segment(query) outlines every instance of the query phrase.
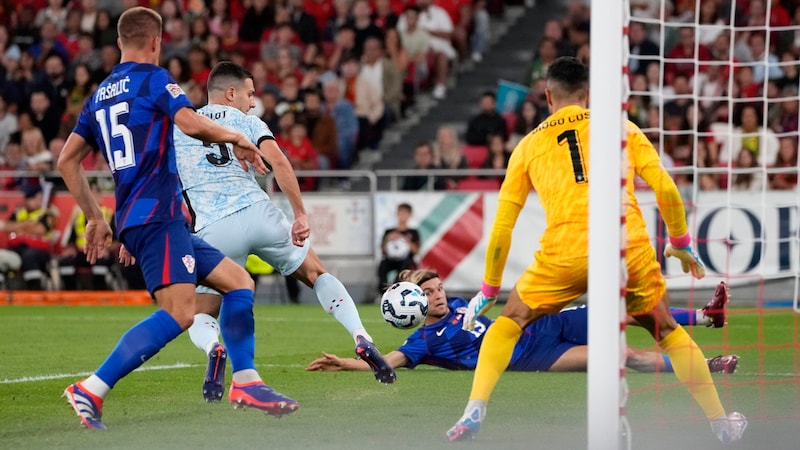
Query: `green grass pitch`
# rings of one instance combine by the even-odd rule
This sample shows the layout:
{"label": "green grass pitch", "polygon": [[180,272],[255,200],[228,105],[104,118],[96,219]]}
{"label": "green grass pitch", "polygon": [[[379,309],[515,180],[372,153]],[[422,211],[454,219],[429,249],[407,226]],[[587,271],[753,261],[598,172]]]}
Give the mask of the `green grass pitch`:
{"label": "green grass pitch", "polygon": [[[10,449],[248,449],[252,448],[311,449],[385,449],[488,448],[582,449],[586,447],[586,374],[508,373],[502,377],[489,406],[489,414],[477,441],[460,444],[445,443],[444,434],[460,415],[470,389],[472,373],[425,368],[399,370],[395,385],[381,385],[367,372],[306,372],[303,367],[323,351],[353,357],[353,341],[339,324],[316,306],[256,306],[256,363],[266,382],[303,405],[295,414],[277,420],[253,410],[233,410],[225,397],[220,404],[204,404],[200,390],[206,359],[183,334],[138,371],[123,379],[107,398],[104,410],[105,433],[85,429],[60,395],[65,387],[97,367],[126,329],[153,311],[153,307],[0,307],[0,447]],[[732,314],[727,330],[696,328],[690,330],[709,356],[730,348],[742,357],[737,375],[715,375],[723,402],[729,410],[739,410],[751,419],[744,441],[728,448],[790,449],[799,446],[800,390],[795,318],[792,312],[765,315],[760,327],[758,313]],[[699,409],[671,374],[631,374],[627,377],[632,391],[627,408],[634,449],[720,449]],[[365,324],[382,350],[388,352],[401,344],[407,333],[384,324],[375,305],[359,306]],[[652,349],[651,339],[640,329],[630,329],[629,344]]]}

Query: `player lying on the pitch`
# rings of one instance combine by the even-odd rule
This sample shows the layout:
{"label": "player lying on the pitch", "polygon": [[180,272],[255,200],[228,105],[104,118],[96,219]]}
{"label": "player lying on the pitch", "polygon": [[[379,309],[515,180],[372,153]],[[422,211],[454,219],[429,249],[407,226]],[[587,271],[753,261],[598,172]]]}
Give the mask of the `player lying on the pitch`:
{"label": "player lying on the pitch", "polygon": [[[473,331],[462,330],[463,313],[469,303],[461,298],[447,298],[443,284],[435,271],[421,269],[415,271],[405,270],[398,279],[415,283],[426,293],[429,303],[428,313],[423,326],[413,332],[400,348],[385,355],[386,361],[395,368],[401,367],[414,368],[421,363],[454,370],[474,370],[483,336],[494,320],[479,315]],[[587,337],[588,309],[584,306],[565,310],[560,313],[544,317],[527,327],[515,348],[508,369],[514,371],[544,371],[557,372],[586,370],[588,353]],[[676,321],[683,325],[702,325],[720,327],[725,323],[725,306],[728,300],[727,286],[721,281],[710,302],[701,310],[670,309]],[[672,372],[672,366],[667,355],[655,352],[648,352],[627,347],[626,367],[642,372]],[[323,357],[312,361],[306,369],[327,371],[348,370],[370,370],[366,362],[351,358],[343,358],[323,352]],[[712,373],[734,373],[738,362],[738,355],[710,357],[707,362]]]}

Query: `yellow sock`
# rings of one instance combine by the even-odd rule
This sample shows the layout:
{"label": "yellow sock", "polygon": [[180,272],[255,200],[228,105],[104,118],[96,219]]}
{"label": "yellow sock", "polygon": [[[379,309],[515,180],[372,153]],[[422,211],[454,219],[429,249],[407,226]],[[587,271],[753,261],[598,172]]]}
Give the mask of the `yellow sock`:
{"label": "yellow sock", "polygon": [[725,412],[720,400],[704,356],[701,350],[684,329],[679,325],[672,333],[662,339],[659,345],[668,355],[672,363],[675,375],[682,383],[686,384],[690,393],[698,404],[702,408],[708,419],[713,420],[724,416]]}
{"label": "yellow sock", "polygon": [[472,388],[469,399],[487,402],[501,375],[509,364],[514,347],[522,333],[521,329],[518,324],[509,318],[501,316],[490,326],[483,339],[473,380]]}

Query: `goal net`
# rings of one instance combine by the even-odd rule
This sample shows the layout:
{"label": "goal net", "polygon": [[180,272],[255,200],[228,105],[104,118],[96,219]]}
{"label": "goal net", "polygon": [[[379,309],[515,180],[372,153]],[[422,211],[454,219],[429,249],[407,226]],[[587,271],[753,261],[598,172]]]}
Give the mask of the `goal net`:
{"label": "goal net", "polygon": [[[591,70],[622,75],[624,111],[614,115],[620,125],[626,118],[638,125],[654,144],[682,194],[695,249],[708,267],[703,281],[683,274],[679,262],[661,260],[672,305],[701,310],[721,281],[729,285],[728,324],[720,328],[686,327],[707,357],[736,354],[740,359],[735,373],[712,375],[726,411],[742,411],[750,421],[746,441],[772,448],[796,447],[796,425],[800,416],[800,361],[798,292],[800,288],[800,191],[798,187],[798,110],[800,83],[800,5],[797,1],[757,0],[616,0],[602,6],[620,14],[623,32],[620,45],[615,36],[595,42],[596,11],[592,10]],[[704,415],[672,373],[658,373],[654,376],[627,375],[616,367],[629,386],[628,404],[619,404],[621,422],[626,411],[631,424],[633,448],[673,448],[698,438],[714,443]],[[658,256],[669,240],[652,192],[638,179],[637,196]],[[596,93],[613,83],[596,84],[592,77],[592,106],[614,114],[619,103],[597,103]],[[628,344],[646,343],[650,338],[641,330],[627,329]],[[622,70],[608,53],[622,47]],[[613,259],[608,256],[605,267],[590,264],[590,271],[606,273]],[[604,34],[611,35],[614,27],[604,27]],[[596,170],[592,182],[598,182]]]}

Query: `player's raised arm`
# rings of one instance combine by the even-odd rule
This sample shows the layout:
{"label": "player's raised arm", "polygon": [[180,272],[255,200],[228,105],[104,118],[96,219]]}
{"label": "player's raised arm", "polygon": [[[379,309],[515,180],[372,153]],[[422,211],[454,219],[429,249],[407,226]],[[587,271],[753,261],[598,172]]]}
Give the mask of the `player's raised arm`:
{"label": "player's raised arm", "polygon": [[88,262],[94,263],[97,257],[103,253],[113,234],[110,227],[103,217],[101,208],[92,192],[87,178],[81,165],[81,161],[90,153],[91,148],[80,134],[71,133],[66,141],[57,163],[57,168],[60,172],[67,187],[86,217],[87,221],[85,251]]}
{"label": "player's raised arm", "polygon": [[294,218],[294,223],[292,229],[292,236],[293,244],[302,246],[304,242],[310,235],[310,228],[308,224],[307,215],[302,199],[300,188],[294,171],[290,162],[283,152],[279,147],[274,139],[263,139],[260,144],[260,150],[264,153],[267,160],[272,166],[276,181],[289,202],[293,212]]}
{"label": "player's raised arm", "polygon": [[242,167],[246,170],[248,169],[244,161],[250,162],[259,174],[266,174],[268,169],[261,158],[266,156],[258,147],[247,139],[243,134],[229,129],[218,124],[206,117],[196,113],[193,109],[186,107],[175,112],[174,122],[180,129],[184,133],[203,142],[220,143],[233,143],[234,151],[242,163]]}
{"label": "player's raised arm", "polygon": [[[307,366],[305,370],[310,371],[367,371],[371,369],[366,361],[353,358],[340,358],[334,354],[330,354],[323,352],[323,357],[313,361]],[[393,368],[404,367],[410,362],[403,353],[395,350],[385,355],[385,359]]]}

